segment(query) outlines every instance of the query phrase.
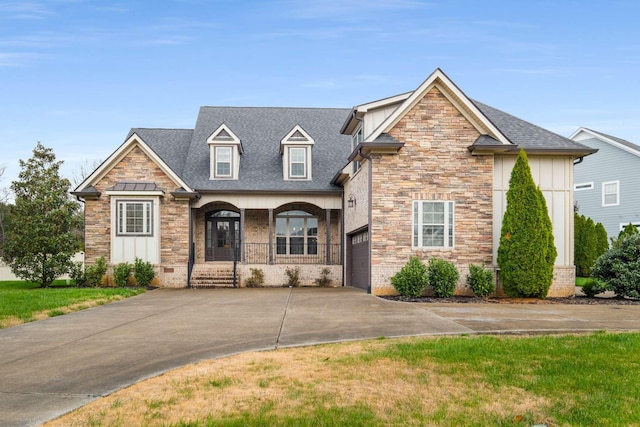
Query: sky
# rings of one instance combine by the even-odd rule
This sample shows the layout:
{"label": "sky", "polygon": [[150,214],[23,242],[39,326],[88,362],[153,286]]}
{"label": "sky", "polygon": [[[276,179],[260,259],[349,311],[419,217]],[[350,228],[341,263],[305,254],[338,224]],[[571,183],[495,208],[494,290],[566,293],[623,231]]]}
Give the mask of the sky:
{"label": "sky", "polygon": [[38,141],[54,150],[57,159],[65,161],[60,172],[71,180],[83,167],[105,159],[122,143],[131,127],[194,128],[199,106],[349,107],[416,89],[436,68],[441,68],[467,96],[568,137],[581,125],[640,144],[640,3],[636,0],[507,0],[357,0],[148,0],[0,0],[0,165],[6,168],[0,187],[8,187],[20,171],[18,159],[28,160]]}

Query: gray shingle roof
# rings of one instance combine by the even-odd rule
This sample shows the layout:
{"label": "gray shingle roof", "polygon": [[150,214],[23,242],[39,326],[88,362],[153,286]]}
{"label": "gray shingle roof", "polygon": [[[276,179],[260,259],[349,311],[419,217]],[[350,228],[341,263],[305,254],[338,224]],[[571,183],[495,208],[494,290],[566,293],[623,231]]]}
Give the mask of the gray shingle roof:
{"label": "gray shingle roof", "polygon": [[477,101],[471,100],[476,106],[511,142],[526,150],[576,150],[574,149],[589,151],[589,147],[575,142],[567,138],[535,125],[504,112]]}
{"label": "gray shingle roof", "polygon": [[[335,172],[345,161],[350,152],[350,137],[339,133],[340,127],[350,110],[333,108],[285,108],[263,107],[202,107],[199,113],[192,139],[181,176],[191,188],[201,191],[231,190],[268,191],[313,191],[340,190],[330,183]],[[240,157],[239,180],[209,180],[210,157],[207,139],[221,124],[225,124],[240,140],[245,151]],[[315,141],[312,151],[312,181],[283,180],[282,157],[280,153],[280,142],[296,125],[300,125]]]}
{"label": "gray shingle roof", "polygon": [[612,140],[618,143],[634,150],[638,152],[640,152],[640,146],[629,141],[616,137],[591,129],[585,128],[586,129],[593,133]]}
{"label": "gray shingle roof", "polygon": [[160,129],[138,128],[132,128],[128,134],[127,139],[135,132],[179,177],[183,172],[188,147],[191,142],[193,134],[193,129]]}

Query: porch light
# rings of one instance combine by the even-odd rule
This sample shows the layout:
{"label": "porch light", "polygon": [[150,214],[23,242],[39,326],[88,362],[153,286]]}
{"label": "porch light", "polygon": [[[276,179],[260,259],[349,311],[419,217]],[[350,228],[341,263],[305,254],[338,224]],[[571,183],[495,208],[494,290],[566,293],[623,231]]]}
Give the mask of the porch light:
{"label": "porch light", "polygon": [[354,208],[356,205],[356,200],[353,194],[350,194],[348,198],[348,207],[350,208]]}

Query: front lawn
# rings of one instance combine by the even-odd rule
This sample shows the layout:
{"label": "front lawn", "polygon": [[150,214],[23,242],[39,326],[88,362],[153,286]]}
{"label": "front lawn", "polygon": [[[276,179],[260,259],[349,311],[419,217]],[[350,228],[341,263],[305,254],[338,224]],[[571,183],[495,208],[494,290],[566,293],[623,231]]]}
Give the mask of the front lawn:
{"label": "front lawn", "polygon": [[122,299],[142,293],[145,289],[115,288],[78,288],[67,285],[65,280],[57,280],[50,288],[40,288],[37,284],[20,281],[6,281],[0,282],[0,329],[31,321],[63,314]]}
{"label": "front lawn", "polygon": [[184,367],[111,394],[46,425],[57,426],[80,425],[110,426],[123,425],[202,427],[217,426],[529,426],[540,424],[551,426],[617,426],[640,425],[640,333],[597,333],[587,335],[515,337],[511,336],[472,336],[365,341],[243,354]]}

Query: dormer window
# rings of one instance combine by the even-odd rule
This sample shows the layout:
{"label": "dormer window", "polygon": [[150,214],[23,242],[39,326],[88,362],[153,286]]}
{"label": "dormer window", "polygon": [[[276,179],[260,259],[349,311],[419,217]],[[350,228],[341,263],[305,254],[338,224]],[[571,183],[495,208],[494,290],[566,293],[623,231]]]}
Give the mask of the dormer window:
{"label": "dormer window", "polygon": [[239,138],[224,124],[223,124],[215,130],[207,140],[210,147],[210,179],[238,179],[239,175],[239,164],[240,156],[243,152],[242,144]]}
{"label": "dormer window", "polygon": [[312,180],[312,170],[311,166],[312,156],[312,148],[314,144],[313,138],[300,126],[296,125],[281,141],[281,147],[280,151],[283,157],[283,180]]}

